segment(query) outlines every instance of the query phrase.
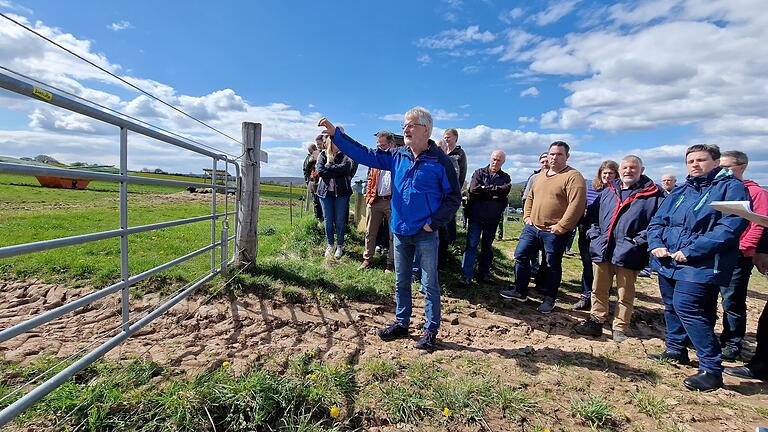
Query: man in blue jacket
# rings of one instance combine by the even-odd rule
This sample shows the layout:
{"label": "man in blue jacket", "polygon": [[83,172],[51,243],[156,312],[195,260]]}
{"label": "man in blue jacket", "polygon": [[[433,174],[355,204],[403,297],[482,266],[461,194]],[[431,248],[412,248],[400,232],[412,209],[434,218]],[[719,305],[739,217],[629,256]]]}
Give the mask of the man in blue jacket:
{"label": "man in blue jacket", "polygon": [[722,387],[721,347],[714,330],[717,314],[717,302],[720,286],[729,282],[738,257],[738,243],[740,235],[747,228],[747,221],[739,216],[724,214],[710,207],[711,201],[749,201],[749,195],[745,186],[726,168],[719,167],[720,151],[717,145],[701,144],[689,147],[686,152],[686,164],[689,174],[684,184],[674,190],[667,196],[648,227],[648,242],[651,253],[651,267],[658,272],[661,295],[664,303],[666,331],[664,353],[649,355],[650,359],[671,361],[685,364],[689,362],[686,344],[690,341],[695,348],[699,363],[699,373],[684,379],[683,384],[690,390],[709,391]]}
{"label": "man in blue jacket", "polygon": [[411,267],[415,254],[419,253],[422,272],[422,290],[425,294],[425,322],[423,335],[416,345],[418,349],[434,350],[436,345],[436,339],[441,317],[440,289],[437,264],[438,228],[447,224],[454,216],[461,202],[460,191],[457,176],[450,159],[430,138],[432,131],[432,117],[426,109],[417,106],[405,114],[403,129],[405,147],[385,150],[368,148],[358,143],[337,128],[326,118],[321,119],[317,125],[324,127],[336,146],[350,158],[364,165],[392,172],[391,227],[393,238],[396,281],[396,303],[395,322],[379,330],[378,335],[383,340],[388,341],[409,336],[408,328],[412,310],[411,287]]}
{"label": "man in blue jacket", "polygon": [[643,174],[644,167],[641,159],[633,154],[623,157],[619,167],[620,178],[611,181],[602,191],[587,214],[597,214],[597,220],[590,220],[586,236],[589,240],[589,249],[595,272],[591,294],[591,315],[589,319],[577,325],[575,329],[578,333],[589,336],[601,336],[603,332],[603,324],[607,321],[609,292],[615,276],[618,298],[613,326],[613,340],[618,343],[627,339],[626,333],[631,319],[635,294],[635,284],[638,273],[648,264],[647,233],[648,224],[663,200],[663,192],[652,180]]}

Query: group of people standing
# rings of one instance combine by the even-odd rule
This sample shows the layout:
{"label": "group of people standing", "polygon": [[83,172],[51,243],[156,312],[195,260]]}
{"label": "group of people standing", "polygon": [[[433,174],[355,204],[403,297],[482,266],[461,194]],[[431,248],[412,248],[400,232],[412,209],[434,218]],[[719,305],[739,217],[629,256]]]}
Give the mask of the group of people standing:
{"label": "group of people standing", "polygon": [[[647,176],[641,157],[627,154],[620,162],[604,161],[590,185],[578,171],[568,165],[570,146],[556,140],[540,158],[541,169],[526,187],[523,215],[524,226],[515,253],[515,282],[499,294],[506,299],[527,302],[530,279],[535,276],[536,286],[544,297],[537,311],[547,314],[554,310],[562,278],[562,258],[574,231],[579,232],[579,247],[584,264],[582,294],[574,309],[590,309],[590,317],[574,328],[580,335],[601,336],[609,315],[608,302],[610,287],[617,287],[618,301],[613,322],[613,341],[621,342],[627,339],[633,308],[636,278],[649,267],[658,273],[660,293],[665,307],[666,350],[652,359],[688,363],[687,345],[692,344],[699,360],[699,372],[683,381],[687,388],[706,391],[722,386],[722,358],[730,359],[740,354],[746,323],[746,288],[754,261],[764,271],[758,240],[767,237],[762,228],[742,218],[717,211],[708,204],[714,201],[751,201],[756,212],[768,213],[768,193],[752,182],[742,180],[747,164],[746,154],[736,151],[721,153],[717,145],[694,145],[687,149],[685,159],[689,174],[684,184],[674,187],[675,177],[664,175],[661,187]],[[431,140],[432,118],[428,111],[417,106],[405,114],[403,127],[404,147],[396,147],[391,132],[377,133],[377,149],[366,148],[323,117],[319,123],[327,137],[325,158],[317,158],[318,191],[328,236],[329,227],[341,232],[335,254],[340,257],[344,223],[327,221],[337,209],[328,198],[350,197],[335,175],[353,176],[356,162],[369,166],[366,200],[368,207],[366,250],[361,270],[369,267],[376,235],[370,233],[384,220],[390,225],[391,239],[386,269],[395,272],[396,320],[377,332],[384,341],[407,337],[412,308],[411,267],[416,261],[422,272],[422,291],[425,295],[425,325],[416,348],[434,350],[441,317],[439,277],[441,240],[450,243],[455,237],[455,214],[461,204],[462,176],[461,157],[451,157],[459,132],[448,128],[440,145]],[[467,241],[462,261],[463,281],[486,280],[490,275],[493,240],[511,189],[510,176],[501,170],[506,156],[500,149],[492,152],[488,165],[473,172],[467,191]],[[737,376],[768,377],[768,359],[740,368],[725,370]],[[714,331],[718,294],[722,294],[725,313],[723,334],[718,338]],[[762,316],[759,332],[768,337]],[[466,176],[466,155],[462,153]]]}

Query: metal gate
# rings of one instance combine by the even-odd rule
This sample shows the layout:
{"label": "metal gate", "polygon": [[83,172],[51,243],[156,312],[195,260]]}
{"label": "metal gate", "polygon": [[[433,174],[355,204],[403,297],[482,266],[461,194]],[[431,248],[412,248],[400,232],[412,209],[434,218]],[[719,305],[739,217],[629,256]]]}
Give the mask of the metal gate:
{"label": "metal gate", "polygon": [[[0,259],[28,254],[40,251],[120,237],[121,278],[118,282],[8,328],[0,331],[0,342],[6,341],[113,293],[121,292],[122,316],[121,323],[122,331],[28,393],[0,412],[0,428],[78,372],[82,370],[219,274],[226,274],[228,266],[234,262],[237,252],[235,247],[229,254],[228,243],[237,237],[239,227],[236,209],[240,200],[241,180],[240,166],[236,160],[117,116],[65,96],[0,73],[0,87],[118,127],[120,132],[120,168],[118,174],[0,162],[0,173],[40,176],[56,176],[68,178],[119,182],[119,203],[120,225],[119,229],[16,245],[0,247]],[[200,187],[202,183],[133,176],[128,175],[127,164],[129,131],[208,157],[211,161],[211,214],[142,226],[128,227],[128,184],[167,185],[185,187]],[[208,220],[212,221],[210,243],[204,247],[136,275],[129,276],[129,235]],[[167,301],[145,316],[132,321],[129,312],[129,287],[158,273],[207,252],[210,253],[210,271],[181,290]],[[224,213],[217,213],[217,193],[224,193]],[[226,194],[234,192],[234,209],[230,211]],[[217,182],[217,170],[224,168],[223,185]],[[227,172],[231,165],[235,171],[234,185]],[[234,221],[230,237],[230,216]],[[221,221],[221,229],[217,232],[217,221]]]}

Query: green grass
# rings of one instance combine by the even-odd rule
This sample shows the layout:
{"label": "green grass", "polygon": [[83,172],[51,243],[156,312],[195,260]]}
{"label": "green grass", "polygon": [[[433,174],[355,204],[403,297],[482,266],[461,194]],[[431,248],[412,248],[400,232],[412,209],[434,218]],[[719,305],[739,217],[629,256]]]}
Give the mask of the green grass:
{"label": "green grass", "polygon": [[656,396],[644,389],[640,389],[630,395],[639,412],[645,414],[658,421],[661,420],[662,416],[668,412],[668,406],[663,398]]}
{"label": "green grass", "polygon": [[594,395],[589,395],[584,398],[574,396],[571,400],[571,409],[578,417],[582,419],[594,430],[610,429],[614,420],[615,415],[613,407],[606,401],[602,397]]}

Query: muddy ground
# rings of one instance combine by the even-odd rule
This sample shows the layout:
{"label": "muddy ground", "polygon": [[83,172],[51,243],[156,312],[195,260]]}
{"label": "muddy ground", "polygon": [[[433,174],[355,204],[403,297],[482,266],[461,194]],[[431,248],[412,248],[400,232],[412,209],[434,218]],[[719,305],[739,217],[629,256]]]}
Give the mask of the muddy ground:
{"label": "muddy ground", "polygon": [[[184,301],[107,355],[107,359],[118,360],[139,354],[165,365],[171,365],[193,375],[226,360],[236,369],[244,369],[255,361],[279,369],[291,355],[314,350],[320,358],[332,362],[350,360],[354,365],[372,358],[394,359],[439,356],[450,360],[469,356],[488,361],[493,371],[525,385],[541,398],[553,430],[589,430],[568,411],[569,390],[584,390],[607,397],[625,418],[619,430],[674,430],[695,431],[754,430],[754,426],[768,424],[768,385],[725,376],[725,388],[704,395],[684,390],[680,380],[695,372],[694,368],[655,364],[645,356],[663,349],[663,310],[654,279],[640,279],[635,314],[629,340],[620,344],[612,342],[608,328],[600,339],[584,338],[571,330],[588,313],[571,311],[564,305],[576,297],[568,296],[555,312],[547,316],[536,313],[537,300],[523,304],[483,304],[455,298],[444,298],[439,351],[425,354],[412,348],[417,336],[414,330],[412,339],[383,343],[375,334],[376,329],[393,318],[393,306],[355,302],[336,308],[322,306],[317,300],[301,305],[252,297],[220,299],[203,305],[201,296]],[[64,358],[88,344],[105,340],[109,330],[119,326],[119,295],[113,295],[44,326],[0,344],[0,359],[24,363],[45,354]],[[30,281],[0,281],[0,329],[6,327],[92,291],[88,288],[73,288]],[[664,397],[670,412],[661,424],[637,412],[627,394],[651,382],[657,395]],[[752,349],[757,318],[768,297],[763,290],[750,290],[747,357]],[[155,294],[131,300],[132,315],[148,310],[162,299]],[[423,315],[421,296],[414,295],[416,308],[414,322],[418,323]],[[563,391],[563,399],[558,401],[557,393]],[[493,427],[508,430],[501,423]],[[398,430],[385,426],[382,430]]]}

